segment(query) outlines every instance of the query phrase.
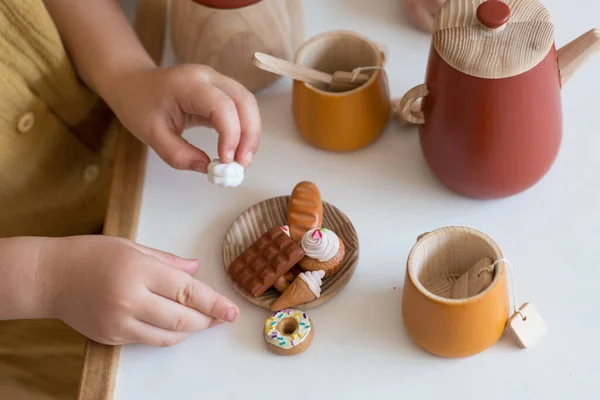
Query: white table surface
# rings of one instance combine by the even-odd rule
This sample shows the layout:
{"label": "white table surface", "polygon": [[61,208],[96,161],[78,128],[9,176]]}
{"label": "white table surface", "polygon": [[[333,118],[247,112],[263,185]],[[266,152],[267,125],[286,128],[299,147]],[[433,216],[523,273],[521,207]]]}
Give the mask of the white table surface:
{"label": "white table surface", "polygon": [[[523,194],[497,201],[475,201],[450,193],[433,177],[421,154],[416,129],[404,129],[392,121],[382,137],[373,146],[352,154],[330,154],[308,146],[296,132],[291,113],[291,82],[286,78],[258,95],[264,126],[260,152],[242,187],[229,190],[210,185],[203,175],[171,170],[152,151],[149,158],[137,240],[143,244],[188,257],[200,257],[203,266],[196,276],[234,300],[242,309],[238,322],[199,333],[173,348],[152,348],[136,344],[122,348],[115,395],[118,400],[143,399],[354,399],[373,398],[600,399],[600,342],[599,300],[600,282],[600,123],[599,114],[600,54],[564,87],[564,141],[556,163],[544,180]],[[325,200],[334,204],[352,219],[360,238],[360,262],[352,281],[335,299],[309,312],[317,331],[310,349],[298,357],[279,357],[267,351],[262,336],[263,322],[270,313],[243,300],[226,281],[221,260],[221,243],[230,224],[246,208],[266,198],[288,194],[300,180],[316,181]],[[404,328],[401,316],[401,296],[407,255],[420,233],[448,225],[467,225],[491,235],[514,265],[519,302],[530,301],[537,306],[549,326],[547,333],[534,349],[521,350],[506,336],[485,352],[467,359],[449,360],[432,356],[413,344]],[[355,30],[389,46],[388,75],[392,97],[399,97],[412,87],[423,82],[430,37],[414,30],[406,21],[398,0],[305,0],[308,36],[339,28]],[[555,22],[558,47],[600,23],[600,2],[589,0],[545,0]],[[191,142],[216,156],[216,133],[206,129],[195,129],[184,134]]]}

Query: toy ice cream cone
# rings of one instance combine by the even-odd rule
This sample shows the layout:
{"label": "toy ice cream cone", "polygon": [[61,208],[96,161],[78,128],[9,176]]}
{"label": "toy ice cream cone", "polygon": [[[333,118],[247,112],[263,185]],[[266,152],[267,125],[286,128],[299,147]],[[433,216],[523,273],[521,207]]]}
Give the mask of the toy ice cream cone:
{"label": "toy ice cream cone", "polygon": [[321,270],[317,271],[309,271],[299,274],[291,284],[271,306],[271,311],[278,311],[286,308],[290,308],[295,306],[309,302],[319,297],[320,297],[322,280],[325,274],[325,272]]}

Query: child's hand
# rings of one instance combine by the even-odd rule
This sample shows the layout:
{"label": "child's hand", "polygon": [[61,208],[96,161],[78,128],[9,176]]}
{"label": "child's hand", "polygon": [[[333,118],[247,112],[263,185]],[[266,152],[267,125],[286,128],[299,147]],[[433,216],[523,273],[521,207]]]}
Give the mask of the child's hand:
{"label": "child's hand", "polygon": [[91,339],[104,344],[115,345],[138,342],[153,346],[169,346],[185,340],[192,332],[211,327],[225,321],[234,322],[240,311],[232,302],[191,276],[199,267],[198,260],[188,260],[139,245],[123,239],[101,236],[80,236],[67,238],[50,239],[40,253],[39,273],[43,275],[47,286],[50,315],[60,319]]}
{"label": "child's hand", "polygon": [[403,0],[404,2],[405,9],[414,23],[416,24],[418,28],[426,32],[431,32],[433,28],[434,18],[440,7],[444,4],[446,0]]}
{"label": "child's hand", "polygon": [[236,161],[246,167],[250,165],[257,151],[262,128],[258,106],[254,95],[236,81],[218,73],[209,67],[201,65],[180,65],[168,68],[155,68],[122,74],[107,82],[104,91],[104,97],[124,126],[145,143],[152,147],[165,162],[174,168],[182,170],[192,170],[205,173],[211,160],[205,152],[193,146],[180,136],[186,126],[199,125],[214,127],[219,134],[218,155],[221,161],[226,162]]}

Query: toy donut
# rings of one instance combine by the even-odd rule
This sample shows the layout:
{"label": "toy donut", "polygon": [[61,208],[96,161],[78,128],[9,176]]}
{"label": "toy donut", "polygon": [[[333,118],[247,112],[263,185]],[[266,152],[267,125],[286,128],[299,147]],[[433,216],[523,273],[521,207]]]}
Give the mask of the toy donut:
{"label": "toy donut", "polygon": [[305,351],[310,345],[313,339],[314,331],[311,320],[305,312],[294,309],[285,309],[274,313],[265,321],[264,334],[264,338],[270,350],[279,355],[296,355]]}

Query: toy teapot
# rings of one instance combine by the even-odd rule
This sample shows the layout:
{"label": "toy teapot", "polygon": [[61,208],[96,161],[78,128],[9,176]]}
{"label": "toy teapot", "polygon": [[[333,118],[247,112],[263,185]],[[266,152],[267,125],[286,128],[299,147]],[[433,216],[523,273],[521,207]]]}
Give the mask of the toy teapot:
{"label": "toy teapot", "polygon": [[[524,191],[537,183],[550,169],[558,153],[562,137],[562,119],[561,88],[600,46],[600,31],[595,28],[557,51],[554,42],[554,30],[549,13],[539,0],[448,0],[439,11],[435,22],[425,83],[410,90],[401,100],[397,110],[401,119],[410,123],[420,125],[420,140],[425,159],[436,176],[450,189],[464,196],[483,199],[507,197]],[[416,102],[421,98],[420,111]]]}

